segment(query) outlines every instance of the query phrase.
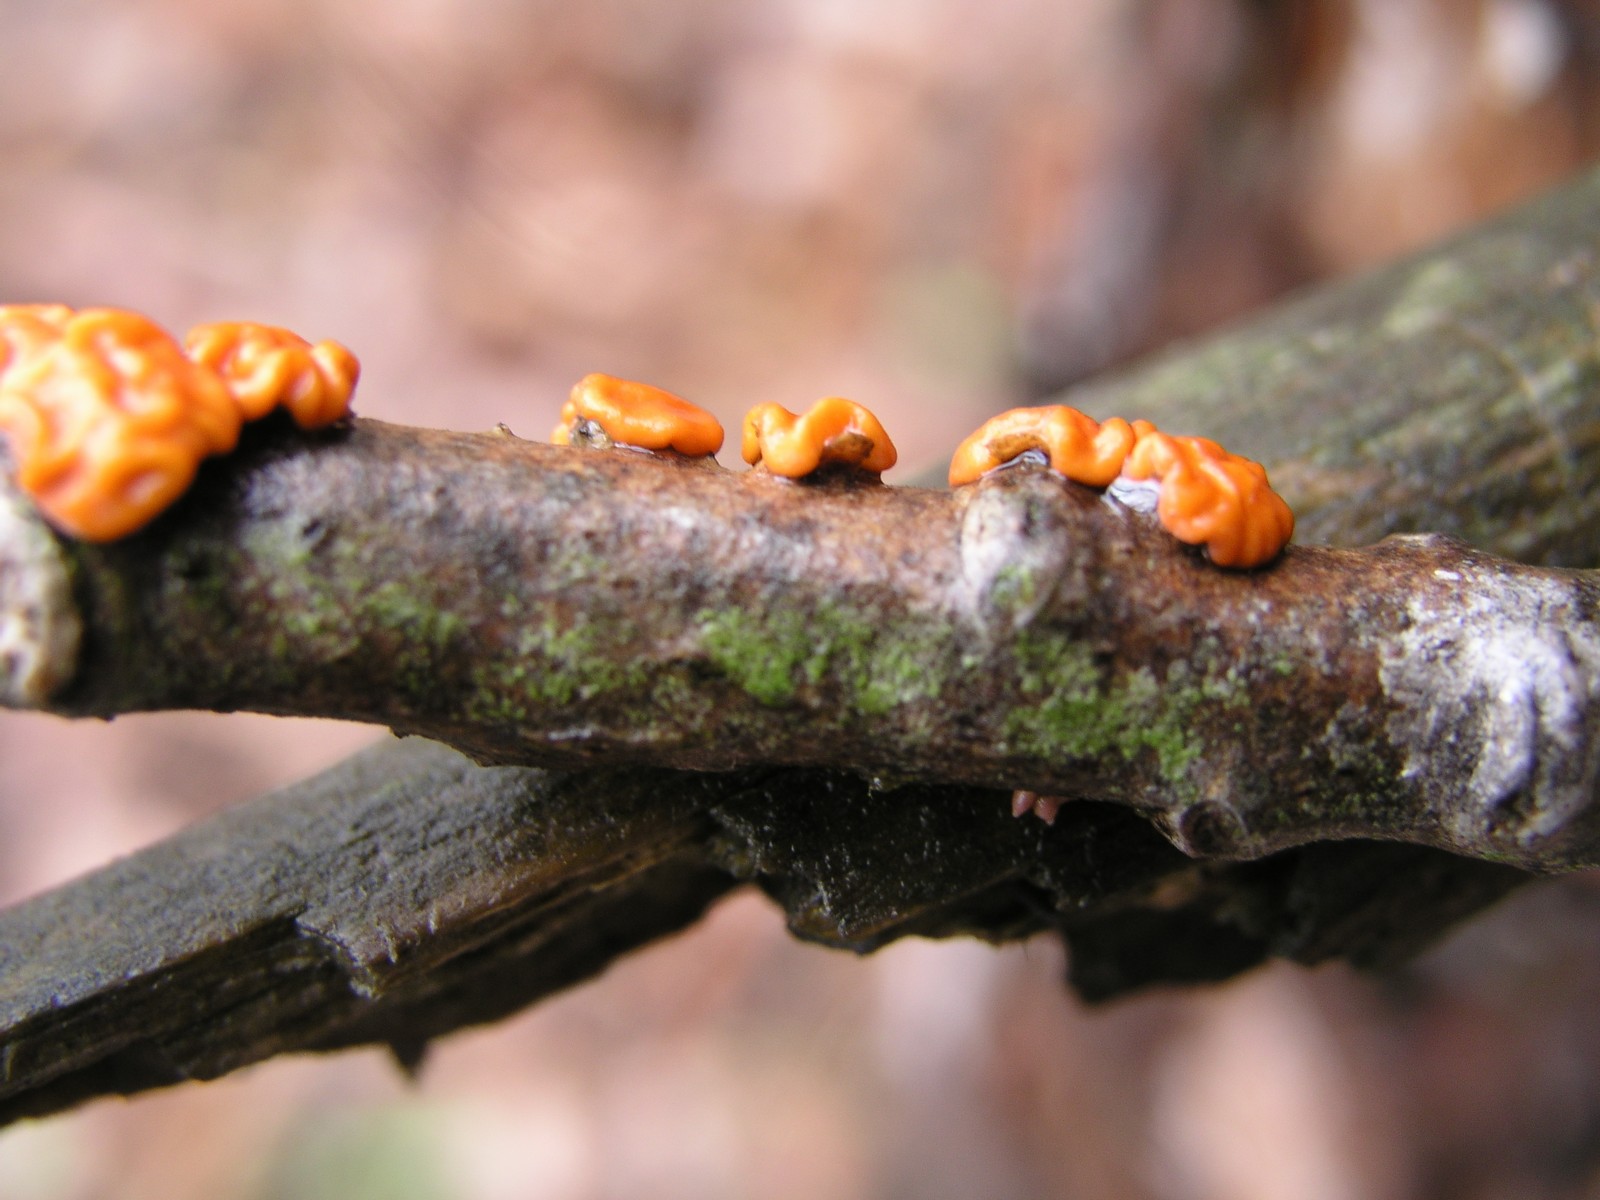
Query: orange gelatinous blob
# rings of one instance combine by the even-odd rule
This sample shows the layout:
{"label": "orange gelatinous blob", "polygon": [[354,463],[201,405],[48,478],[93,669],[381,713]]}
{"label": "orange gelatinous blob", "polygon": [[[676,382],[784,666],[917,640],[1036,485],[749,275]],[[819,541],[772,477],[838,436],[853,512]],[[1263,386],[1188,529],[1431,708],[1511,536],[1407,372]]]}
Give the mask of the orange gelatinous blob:
{"label": "orange gelatinous blob", "polygon": [[233,394],[245,420],[259,420],[281,404],[302,430],[324,428],[348,415],[350,399],[359,376],[359,363],[353,354],[339,343],[327,339],[314,345],[287,329],[249,322],[219,322],[196,326],[186,335],[185,346],[190,358],[218,373]]}
{"label": "orange gelatinous blob", "polygon": [[689,457],[713,456],[723,445],[724,429],[711,414],[676,395],[650,385],[596,373],[579,380],[562,410],[560,420],[550,440],[557,445],[569,445],[574,427],[581,420],[595,421],[613,442],[651,451],[672,450]]}
{"label": "orange gelatinous blob", "polygon": [[164,330],[139,314],[106,308],[73,313],[59,306],[14,306],[0,309],[0,340],[6,356],[0,370],[0,433],[5,434],[18,482],[52,523],[70,535],[93,541],[109,541],[136,531],[177,498],[189,485],[202,458],[234,448],[242,421],[238,405],[221,379],[205,366],[193,362]]}
{"label": "orange gelatinous blob", "polygon": [[1210,439],[1163,434],[1147,421],[1134,421],[1133,426],[1137,441],[1122,470],[1127,479],[1159,479],[1157,512],[1163,526],[1176,537],[1191,544],[1204,544],[1212,561],[1223,567],[1246,568],[1262,565],[1277,556],[1292,536],[1295,517],[1287,504],[1270,486],[1262,465],[1231,454]]}
{"label": "orange gelatinous blob", "polygon": [[1096,487],[1106,487],[1116,478],[1135,440],[1131,425],[1121,418],[1111,418],[1102,424],[1071,407],[1060,405],[1012,409],[991,419],[960,444],[953,456],[948,477],[951,487],[973,482],[984,474],[1032,449],[1048,453],[1051,467],[1071,480]]}
{"label": "orange gelatinous blob", "polygon": [[801,478],[830,463],[855,466],[877,475],[895,465],[898,452],[878,419],[864,406],[841,397],[827,397],[819,401],[801,417],[774,403],[758,405],[747,414],[743,424],[742,455],[750,465],[762,464],[772,473],[791,478]]}
{"label": "orange gelatinous blob", "polygon": [[68,306],[54,304],[0,305],[0,373],[18,364],[58,341],[65,326],[74,314]]}

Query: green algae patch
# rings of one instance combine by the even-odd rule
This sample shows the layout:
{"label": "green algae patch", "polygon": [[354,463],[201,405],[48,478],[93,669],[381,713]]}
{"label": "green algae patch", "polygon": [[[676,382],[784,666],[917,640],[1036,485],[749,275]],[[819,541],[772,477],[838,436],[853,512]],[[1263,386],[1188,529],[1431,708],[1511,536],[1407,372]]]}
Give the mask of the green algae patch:
{"label": "green algae patch", "polygon": [[[1109,670],[1098,665],[1090,648],[1066,636],[1040,639],[1037,631],[1017,648],[1017,683],[1024,700],[1006,718],[1002,732],[1011,749],[1058,763],[1118,753],[1127,761],[1152,752],[1164,781],[1181,785],[1190,766],[1205,753],[1205,742],[1198,730],[1203,709],[1214,705],[1242,709],[1247,703],[1243,683],[1231,670],[1205,675],[1183,661],[1171,664],[1163,680],[1144,667],[1107,681]],[[1210,657],[1202,647],[1200,659]]]}
{"label": "green algae patch", "polygon": [[513,654],[474,673],[475,690],[488,706],[510,720],[523,719],[531,708],[562,708],[613,693],[634,694],[650,681],[647,667],[631,659],[619,662],[614,643],[627,640],[631,631],[581,615],[568,625],[549,618],[520,632]]}
{"label": "green algae patch", "polygon": [[758,702],[771,708],[801,702],[820,691],[841,695],[850,708],[865,716],[880,716],[938,694],[945,680],[939,667],[948,636],[903,616],[890,628],[881,613],[835,604],[807,616],[790,611],[701,610],[695,620],[708,663]]}
{"label": "green algae patch", "polygon": [[1466,309],[1478,298],[1479,282],[1474,274],[1457,262],[1442,260],[1426,262],[1413,269],[1394,295],[1387,312],[1383,315],[1382,328],[1387,335],[1398,338],[1409,338],[1434,331],[1440,324]]}
{"label": "green algae patch", "polygon": [[1055,563],[1047,563],[1042,571],[1038,563],[1012,562],[1004,565],[995,573],[988,597],[989,603],[999,612],[1033,615],[1042,601],[1042,594],[1054,586],[1056,576]]}
{"label": "green algae patch", "polygon": [[364,593],[359,601],[364,624],[405,632],[409,644],[430,655],[448,653],[454,643],[466,633],[468,627],[464,619],[407,583],[389,582]]}
{"label": "green algae patch", "polygon": [[738,610],[704,610],[696,616],[706,654],[717,669],[760,703],[774,707],[792,701],[803,681],[815,683],[826,661],[818,652],[817,643],[802,615],[784,611],[758,615]]}

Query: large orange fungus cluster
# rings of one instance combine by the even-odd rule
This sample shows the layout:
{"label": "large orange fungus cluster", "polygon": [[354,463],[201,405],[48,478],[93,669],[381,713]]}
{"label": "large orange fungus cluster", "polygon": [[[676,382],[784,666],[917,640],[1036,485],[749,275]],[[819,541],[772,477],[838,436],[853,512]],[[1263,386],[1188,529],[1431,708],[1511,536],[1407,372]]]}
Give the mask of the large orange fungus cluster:
{"label": "large orange fungus cluster", "polygon": [[1032,450],[1047,455],[1051,468],[1077,482],[1104,488],[1120,479],[1154,481],[1158,488],[1157,513],[1163,527],[1183,542],[1204,546],[1212,563],[1240,569],[1261,566],[1276,557],[1291,538],[1295,520],[1287,503],[1271,488],[1262,465],[1232,454],[1210,439],[1164,434],[1148,421],[1112,418],[1101,424],[1068,406],[1014,409],[992,419],[960,445],[951,463],[949,478],[952,487],[973,482],[987,472]]}
{"label": "large orange fungus cluster", "polygon": [[334,342],[311,345],[285,329],[246,323],[203,325],[189,332],[187,349],[145,316],[117,309],[72,310],[61,305],[0,305],[0,426],[18,482],[52,524],[69,535],[89,541],[114,541],[140,529],[186,491],[204,457],[233,450],[244,422],[260,418],[281,404],[303,429],[324,427],[346,415],[359,368],[354,356]]}

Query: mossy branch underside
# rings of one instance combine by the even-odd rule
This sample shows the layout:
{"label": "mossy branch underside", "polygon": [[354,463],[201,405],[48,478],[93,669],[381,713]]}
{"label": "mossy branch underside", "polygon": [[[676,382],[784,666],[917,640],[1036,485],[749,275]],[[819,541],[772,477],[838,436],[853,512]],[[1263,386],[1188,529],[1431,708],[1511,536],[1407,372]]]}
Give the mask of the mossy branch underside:
{"label": "mossy branch underside", "polygon": [[[543,446],[511,435],[428,432],[363,420],[319,437],[263,426],[147,532],[105,547],[56,538],[16,493],[0,493],[0,701],[72,716],[190,707],[356,718],[414,735],[92,876],[0,915],[0,1118],[222,1070],[281,1051],[384,1041],[410,1059],[432,1035],[510,1011],[687,922],[730,886],[753,880],[782,903],[799,935],[863,951],[906,933],[1013,938],[1053,927],[1067,938],[1079,992],[1101,998],[1152,982],[1224,978],[1270,955],[1392,963],[1528,876],[1600,864],[1600,577],[1585,570],[1600,543],[1598,176],[1427,256],[1283,307],[1255,325],[1065,398],[1095,415],[1144,416],[1261,459],[1299,514],[1302,543],[1382,541],[1353,549],[1303,543],[1255,573],[1219,571],[1136,509],[1025,462],[953,493],[882,486],[843,474],[801,484],[629,451]],[[1054,827],[1008,815],[1016,788],[1068,799]]]}

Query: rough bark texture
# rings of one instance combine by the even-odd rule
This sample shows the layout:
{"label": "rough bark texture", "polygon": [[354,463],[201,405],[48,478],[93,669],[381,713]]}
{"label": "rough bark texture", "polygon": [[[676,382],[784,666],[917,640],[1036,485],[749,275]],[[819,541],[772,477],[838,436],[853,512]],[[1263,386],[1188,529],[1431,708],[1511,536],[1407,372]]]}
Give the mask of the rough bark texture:
{"label": "rough bark texture", "polygon": [[[1158,981],[1219,979],[1273,955],[1391,963],[1528,876],[1596,862],[1597,582],[1586,572],[1513,565],[1494,551],[1553,567],[1593,563],[1600,532],[1588,499],[1600,470],[1595,243],[1598,176],[1434,255],[1285,307],[1259,324],[1068,398],[1096,415],[1144,415],[1264,459],[1300,515],[1301,540],[1359,541],[1397,530],[1438,529],[1472,539],[1407,538],[1360,550],[1298,548],[1261,573],[1225,574],[1171,541],[1144,513],[1023,466],[953,495],[832,480],[801,486],[619,451],[554,450],[505,436],[417,432],[369,422],[315,442],[272,428],[208,471],[191,498],[142,536],[104,549],[59,542],[13,496],[0,506],[0,699],[74,714],[194,706],[363,717],[451,742],[490,767],[419,741],[397,743],[0,916],[0,1117],[50,1110],[89,1095],[214,1074],[282,1050],[385,1041],[409,1059],[430,1036],[511,1010],[686,922],[736,881],[754,880],[782,902],[798,935],[864,951],[906,933],[1011,938],[1054,927],[1070,941],[1073,983],[1093,998]],[[1072,797],[1054,828],[1007,815],[1012,786]]]}
{"label": "rough bark texture", "polygon": [[447,434],[362,422],[314,448],[286,433],[219,467],[184,510],[147,533],[107,547],[63,546],[89,626],[78,676],[50,701],[56,711],[103,715],[150,708],[244,709],[371,720],[454,744],[484,761],[576,765],[623,762],[705,771],[777,765],[850,769],[891,781],[962,783],[1127,803],[1151,815],[1183,850],[1202,856],[1249,858],[1310,841],[1359,836],[1403,839],[1543,870],[1597,862],[1593,797],[1600,738],[1600,589],[1590,574],[1518,566],[1441,538],[1392,539],[1368,549],[1295,548],[1261,572],[1223,572],[1168,536],[1149,515],[1027,464],[949,494],[840,480],[808,486],[617,450],[580,452],[491,435]]}
{"label": "rough bark texture", "polygon": [[0,1026],[6,1030],[0,1062],[0,1120],[47,1112],[89,1096],[215,1075],[279,1051],[387,1040],[409,1062],[432,1033],[504,1014],[604,966],[603,946],[645,942],[692,921],[734,881],[703,864],[708,818],[694,800],[717,788],[693,781],[664,797],[649,778],[616,771],[576,779],[533,770],[480,768],[439,745],[414,739],[366,753],[294,790],[227,814],[68,887],[0,914]]}
{"label": "rough bark texture", "polygon": [[158,846],[0,915],[0,1122],[56,1111],[90,1097],[210,1078],[274,1054],[378,1042],[411,1065],[434,1035],[499,1017],[601,970],[618,955],[689,924],[717,897],[742,882],[757,882],[785,907],[797,936],[863,953],[905,934],[1013,939],[1056,928],[1072,942],[1072,982],[1092,999],[1158,980],[1189,982],[1223,979],[1276,953],[1310,963],[1339,955],[1376,966],[1402,958],[1444,927],[1525,879],[1521,872],[1409,846],[1349,842],[1289,852],[1258,863],[1208,867],[1185,858],[1125,807],[1090,802],[1067,808],[1054,827],[1011,818],[1005,794],[947,787],[877,791],[853,774],[785,770],[703,775],[634,768],[567,773],[515,767],[483,767],[436,743],[412,738],[376,747],[315,779],[191,829]]}

